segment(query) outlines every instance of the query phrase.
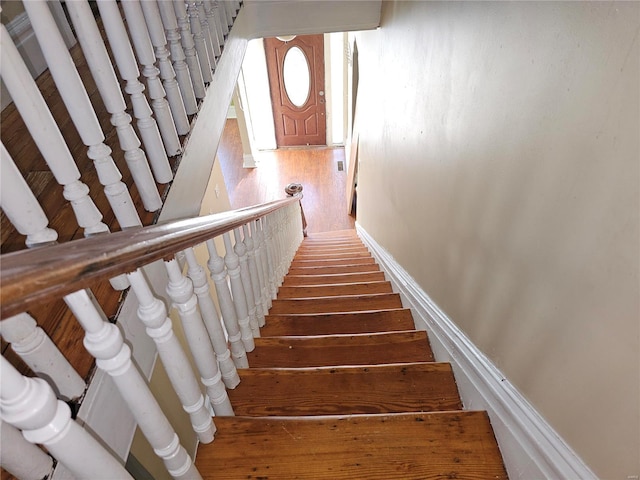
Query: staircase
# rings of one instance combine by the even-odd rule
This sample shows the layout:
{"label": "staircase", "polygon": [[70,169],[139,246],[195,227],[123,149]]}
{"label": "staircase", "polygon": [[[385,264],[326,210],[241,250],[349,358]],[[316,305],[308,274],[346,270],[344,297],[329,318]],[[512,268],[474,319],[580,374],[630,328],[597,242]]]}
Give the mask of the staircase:
{"label": "staircase", "polygon": [[343,479],[508,478],[486,412],[464,411],[450,364],[434,362],[426,332],[415,330],[410,310],[402,308],[400,299],[354,231],[349,230],[316,235],[304,239],[272,304],[254,351],[248,355],[251,368],[239,370],[241,384],[229,393],[236,417],[216,417],[216,439],[211,445],[200,445],[195,464],[204,478],[227,479]]}

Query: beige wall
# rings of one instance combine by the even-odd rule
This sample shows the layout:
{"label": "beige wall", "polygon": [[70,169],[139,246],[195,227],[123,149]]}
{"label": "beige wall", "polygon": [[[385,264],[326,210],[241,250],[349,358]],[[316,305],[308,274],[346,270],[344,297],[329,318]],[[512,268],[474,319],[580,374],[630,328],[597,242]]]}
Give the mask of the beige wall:
{"label": "beige wall", "polygon": [[640,3],[539,2],[535,3],[388,2],[383,2],[382,29],[358,34],[360,85],[356,120],[360,134],[360,163],[358,221],[404,268],[531,402],[600,477],[611,479],[640,474],[639,305],[639,57]]}
{"label": "beige wall", "polygon": [[0,3],[0,8],[2,9],[2,13],[0,15],[3,24],[6,25],[18,15],[24,12],[24,7],[21,1],[17,0],[2,0]]}

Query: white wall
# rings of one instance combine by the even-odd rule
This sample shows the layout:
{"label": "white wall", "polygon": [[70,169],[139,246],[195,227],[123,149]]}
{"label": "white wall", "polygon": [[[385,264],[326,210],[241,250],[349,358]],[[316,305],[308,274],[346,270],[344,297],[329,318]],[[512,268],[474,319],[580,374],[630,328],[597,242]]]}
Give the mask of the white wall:
{"label": "white wall", "polygon": [[639,59],[640,3],[535,2],[531,3],[383,2],[381,29],[357,34],[360,74],[357,121],[360,134],[358,221],[404,268],[527,398],[599,476],[609,479],[627,479],[640,474],[639,245],[640,168]]}

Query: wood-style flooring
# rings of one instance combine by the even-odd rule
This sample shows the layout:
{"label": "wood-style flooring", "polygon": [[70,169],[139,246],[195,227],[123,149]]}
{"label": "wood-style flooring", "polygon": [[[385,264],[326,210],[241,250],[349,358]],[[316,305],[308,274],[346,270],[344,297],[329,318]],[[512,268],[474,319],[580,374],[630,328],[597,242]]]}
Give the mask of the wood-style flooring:
{"label": "wood-style flooring", "polygon": [[[224,131],[218,152],[218,156],[233,209],[240,208],[283,198],[285,186],[291,183],[300,183],[304,186],[302,203],[308,226],[308,233],[326,232],[354,228],[355,219],[346,213],[346,185],[347,175],[343,148],[316,147],[304,148],[291,148],[260,152],[256,159],[257,167],[250,169],[242,168],[243,156],[237,119],[228,119]],[[343,170],[339,171],[339,162],[342,162]]]}

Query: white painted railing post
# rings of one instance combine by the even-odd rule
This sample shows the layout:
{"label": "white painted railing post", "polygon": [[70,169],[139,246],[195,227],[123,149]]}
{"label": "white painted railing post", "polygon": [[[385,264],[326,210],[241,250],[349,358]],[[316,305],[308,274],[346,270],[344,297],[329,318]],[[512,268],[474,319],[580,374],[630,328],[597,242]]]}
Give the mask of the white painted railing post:
{"label": "white painted railing post", "polygon": [[220,56],[222,51],[221,48],[224,43],[224,36],[220,24],[216,18],[215,7],[212,0],[203,0],[203,6],[207,19],[210,31],[214,54],[217,60]]}
{"label": "white painted railing post", "polygon": [[147,439],[157,455],[161,458],[172,477],[178,479],[200,478],[189,455],[179,442],[178,437],[149,388],[145,380],[132,361],[130,348],[124,342],[120,331],[116,325],[110,323],[89,290],[81,290],[65,296],[65,301],[85,331],[84,346],[96,359],[96,365],[110,375],[119,392],[131,411],[140,429]]}
{"label": "white painted railing post", "polygon": [[210,289],[206,274],[204,270],[197,261],[193,247],[184,251],[188,265],[188,269],[187,273],[192,282],[204,324],[209,335],[220,369],[224,383],[227,388],[233,389],[239,384],[240,380],[236,367],[231,357],[231,353],[227,345],[227,341],[225,335],[216,307],[211,296]]}
{"label": "white painted railing post", "polygon": [[188,11],[187,9],[190,24],[190,28],[192,33],[195,46],[196,49],[204,83],[207,84],[212,81],[212,69],[216,65],[211,63],[205,37],[199,15],[198,9],[194,1],[190,1],[188,4]]}
{"label": "white painted railing post", "polygon": [[206,388],[208,397],[216,416],[234,416],[233,410],[227,394],[211,343],[198,308],[198,303],[191,281],[183,275],[177,260],[164,261],[169,277],[167,292],[179,314],[185,335],[203,383]]}
{"label": "white painted railing post", "polygon": [[5,26],[1,26],[2,61],[0,65],[2,79],[35,142],[56,179],[64,188],[63,193],[66,200],[70,201],[79,225],[84,228],[85,235],[109,232],[108,227],[101,222],[102,216],[90,196],[88,187],[80,181],[80,173],[54,119],[51,114],[35,82],[32,78]]}
{"label": "white painted railing post", "polygon": [[263,327],[265,323],[260,281],[257,267],[255,242],[251,235],[249,224],[245,224],[243,227],[243,233],[244,241],[247,251],[247,261],[253,293],[253,298],[255,305],[255,313],[258,324],[259,327]]}
{"label": "white painted railing post", "polygon": [[139,303],[138,316],[145,326],[148,334],[154,341],[168,376],[182,404],[185,411],[189,414],[193,428],[202,443],[208,443],[212,441],[215,430],[213,423],[205,405],[204,398],[186,355],[173,331],[171,320],[167,316],[166,308],[163,302],[155,297],[142,272],[139,269],[127,275]]}
{"label": "white painted railing post", "polygon": [[260,336],[259,323],[256,313],[256,306],[248,263],[248,253],[247,248],[243,240],[240,232],[240,228],[235,228],[234,233],[235,243],[234,250],[239,259],[240,269],[240,276],[242,283],[247,306],[251,330],[254,338],[255,338]]}
{"label": "white painted railing post", "polygon": [[167,42],[160,12],[157,2],[153,1],[141,1],[141,5],[147,25],[149,34],[155,51],[155,55],[158,60],[158,65],[160,74],[169,104],[177,133],[180,135],[185,135],[190,131],[190,127],[185,107],[176,78],[176,74],[171,61],[171,56],[167,48]]}
{"label": "white painted railing post", "polygon": [[[227,281],[227,274],[224,260],[218,254],[217,249],[213,240],[208,240],[206,243],[210,258],[207,264],[212,279],[213,279],[223,321],[229,337],[229,342],[233,360],[237,368],[248,368],[249,366],[244,343],[242,339],[242,335],[236,314],[235,309]],[[251,341],[254,339],[251,334]]]}
{"label": "white painted railing post", "polygon": [[229,26],[227,20],[227,15],[223,3],[219,0],[214,0],[213,3],[217,22],[221,30],[223,35],[223,40],[229,33]]}
{"label": "white painted railing post", "polygon": [[261,221],[259,219],[252,223],[252,226],[254,242],[256,245],[256,259],[261,289],[261,293],[264,315],[266,315],[272,304],[268,289],[268,268],[267,264],[266,253]]}
{"label": "white painted railing post", "polygon": [[55,242],[58,236],[56,231],[48,227],[48,220],[43,210],[16,166],[3,144],[0,148],[0,186],[0,206],[19,233],[26,236],[26,246],[31,247]]}
{"label": "white painted railing post", "polygon": [[276,273],[275,253],[272,224],[273,215],[268,215],[262,218],[263,225],[267,260],[268,284],[268,290],[271,299],[275,299],[277,294]]}
{"label": "white painted railing post", "polygon": [[121,90],[108,54],[90,8],[85,1],[73,1],[66,4],[88,65],[106,108],[111,115],[111,123],[116,129],[120,145],[125,154],[124,156],[146,210],[155,211],[162,207],[162,203],[145,154],[140,148],[141,144],[131,124],[131,118],[126,112],[126,105]]}
{"label": "white painted railing post", "polygon": [[245,349],[248,352],[254,351],[255,346],[254,339],[250,323],[250,317],[243,283],[241,277],[241,271],[239,258],[232,246],[229,232],[225,232],[223,236],[225,247],[225,255],[224,259],[230,282],[233,302]]}
{"label": "white painted railing post", "polygon": [[88,150],[87,154],[93,161],[106,196],[121,228],[125,228],[142,225],[134,204],[126,186],[122,181],[122,176],[111,156],[111,149],[104,143],[105,137],[94,110],[68,49],[46,2],[42,0],[33,0],[23,4],[27,13],[58,90],[75,126]]}
{"label": "white painted railing post", "polygon": [[41,480],[47,477],[51,474],[53,466],[53,459],[37,446],[29,442],[27,442],[20,431],[14,427],[4,422],[0,421],[0,466],[11,475],[20,480]]}
{"label": "white painted railing post", "polygon": [[[207,46],[207,52],[209,55],[209,63],[214,71],[216,67],[216,53],[215,44],[217,43],[217,39],[209,24],[209,18],[205,9],[204,8],[204,0],[200,0],[195,3],[198,12],[198,16],[200,20],[200,25],[204,36],[204,40]],[[218,45],[218,50],[220,49],[220,45]]]}
{"label": "white painted railing post", "polygon": [[187,14],[185,3],[181,0],[174,0],[173,4],[178,26],[179,25],[182,45],[188,66],[191,79],[196,98],[201,99],[205,97],[206,93],[203,76],[194,41],[190,28],[190,23]]}
{"label": "white painted railing post", "polygon": [[3,421],[22,430],[24,438],[29,442],[44,445],[55,458],[69,469],[77,479],[128,479],[132,478],[118,461],[95,439],[72,419],[69,406],[56,398],[52,389],[43,379],[24,377],[2,356],[0,366],[1,371],[0,380],[0,415]]}
{"label": "white painted railing post", "polygon": [[172,1],[168,0],[162,0],[157,3],[168,40],[174,69],[179,86],[185,108],[187,114],[195,114],[198,110],[196,96],[191,78],[190,69],[187,63],[185,53],[181,41],[181,36],[176,17]]}
{"label": "white painted railing post", "polygon": [[152,111],[144,93],[145,87],[139,80],[140,73],[119,8],[114,0],[99,0],[98,5],[103,23],[120,75],[126,82],[125,91],[129,94],[137,126],[143,141],[155,180],[162,184],[171,182],[173,175],[156,121],[152,115]]}
{"label": "white painted railing post", "polygon": [[232,7],[228,1],[226,0],[221,0],[220,4],[221,4],[224,10],[225,16],[223,19],[226,18],[227,24],[228,27],[231,28],[233,24],[233,18]]}
{"label": "white painted railing post", "polygon": [[0,321],[0,334],[10,344],[12,349],[29,367],[34,373],[50,382],[57,395],[67,401],[78,398],[84,393],[86,386],[84,381],[58,349],[51,339],[30,315],[26,313],[22,313]]}
{"label": "white painted railing post", "polygon": [[167,155],[172,156],[178,155],[182,150],[175,125],[163,85],[159,77],[160,70],[155,66],[156,59],[141,4],[140,0],[128,0],[121,3],[127,21],[129,33],[131,37],[139,63],[143,66],[142,73],[146,79],[148,94],[151,99],[151,104]]}

